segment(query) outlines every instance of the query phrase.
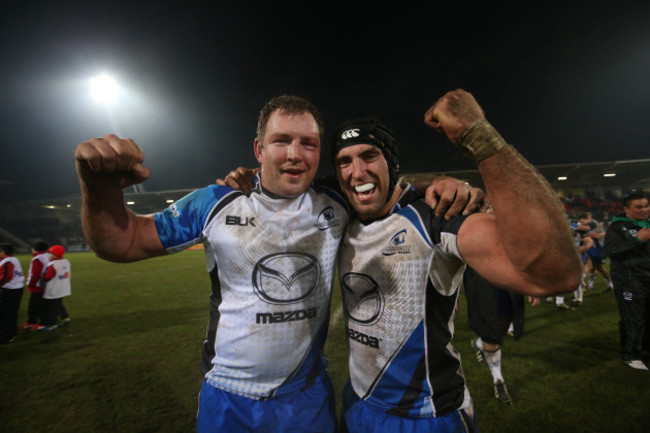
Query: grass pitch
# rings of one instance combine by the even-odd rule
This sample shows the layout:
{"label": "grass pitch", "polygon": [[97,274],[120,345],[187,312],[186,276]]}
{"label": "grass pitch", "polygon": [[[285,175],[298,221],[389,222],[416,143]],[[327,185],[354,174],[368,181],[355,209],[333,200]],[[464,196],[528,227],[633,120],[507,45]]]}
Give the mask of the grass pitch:
{"label": "grass pitch", "polygon": [[[187,251],[174,255],[131,264],[115,264],[103,261],[88,253],[72,253],[65,255],[72,263],[72,296],[63,300],[73,321],[67,326],[48,332],[21,331],[15,342],[0,347],[0,432],[134,432],[179,433],[196,431],[194,421],[201,378],[198,366],[208,318],[210,286],[202,251]],[[584,305],[573,311],[562,311],[544,301],[536,308],[527,307],[525,336],[517,343],[507,336],[503,348],[502,370],[514,402],[510,407],[494,399],[491,375],[487,368],[478,364],[469,342],[475,337],[468,327],[464,297],[460,298],[454,345],[463,357],[463,366],[478,415],[481,433],[527,432],[619,432],[644,433],[650,430],[650,373],[633,370],[622,362],[618,354],[618,312],[613,293],[602,293],[604,282],[599,278],[595,291],[586,294]],[[340,306],[340,292],[335,289],[329,335],[326,349],[338,397],[347,376],[347,351]],[[21,305],[19,323],[25,322],[29,295],[25,292]],[[26,272],[31,257],[18,255]]]}

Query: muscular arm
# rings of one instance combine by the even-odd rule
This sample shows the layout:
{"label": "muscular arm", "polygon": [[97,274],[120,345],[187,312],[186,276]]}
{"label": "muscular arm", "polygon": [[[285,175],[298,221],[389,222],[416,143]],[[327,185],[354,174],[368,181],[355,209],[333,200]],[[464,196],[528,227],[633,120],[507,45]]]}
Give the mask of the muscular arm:
{"label": "muscular arm", "polygon": [[159,240],[152,215],[137,215],[127,208],[123,199],[123,188],[141,182],[149,177],[150,171],[142,165],[144,158],[141,151],[132,140],[124,140],[110,134],[102,139],[96,138],[78,145],[75,155],[82,199],[82,226],[86,240],[96,255],[104,259],[116,262],[128,262],[167,254]]}
{"label": "muscular arm", "polygon": [[[483,209],[488,206],[488,202],[483,191],[453,177],[432,175],[411,175],[400,178],[400,182],[409,182],[416,190],[435,211],[436,216],[444,215],[447,220],[459,214],[467,215],[479,209]],[[244,192],[250,192],[255,186],[254,176],[260,169],[250,169],[241,166],[229,172],[225,178],[215,180],[218,185],[225,185]],[[338,182],[334,180],[337,184],[338,189]]]}
{"label": "muscular arm", "polygon": [[495,215],[483,214],[471,215],[460,228],[458,235],[458,249],[468,264],[495,285],[535,296],[548,296],[553,294],[569,292],[579,285],[582,267],[566,218],[566,214],[559,200],[541,174],[512,147],[506,144],[484,119],[483,111],[470,94],[461,90],[446,94],[426,113],[425,122],[448,136],[452,142],[465,144],[465,149],[476,161]]}

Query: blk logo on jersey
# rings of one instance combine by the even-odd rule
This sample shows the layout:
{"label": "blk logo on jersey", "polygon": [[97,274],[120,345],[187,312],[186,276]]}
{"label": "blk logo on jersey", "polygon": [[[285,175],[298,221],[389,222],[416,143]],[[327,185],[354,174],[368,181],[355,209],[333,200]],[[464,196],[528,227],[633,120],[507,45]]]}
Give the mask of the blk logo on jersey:
{"label": "blk logo on jersey", "polygon": [[288,304],[302,301],[310,297],[315,291],[319,281],[321,272],[318,260],[313,256],[302,253],[289,253],[272,254],[264,257],[255,265],[252,278],[255,292],[258,297],[265,302],[273,304]]}
{"label": "blk logo on jersey", "polygon": [[343,305],[346,315],[352,321],[364,325],[369,325],[374,323],[380,318],[383,311],[384,303],[383,295],[378,284],[368,275],[356,273],[346,273],[341,280],[341,284],[343,295]]}
{"label": "blk logo on jersey", "polygon": [[319,214],[317,218],[317,223],[314,225],[320,230],[324,230],[328,229],[332,227],[336,227],[340,225],[339,219],[336,219],[336,215],[332,206],[328,206],[322,210]]}
{"label": "blk logo on jersey", "polygon": [[226,215],[226,225],[231,225],[246,226],[250,225],[254,227],[256,227],[255,222],[254,224],[255,217],[243,217],[230,215]]}
{"label": "blk logo on jersey", "polygon": [[403,229],[393,235],[388,243],[388,245],[382,249],[382,254],[385,256],[390,256],[396,254],[410,254],[411,250],[411,246],[405,245],[407,230]]}

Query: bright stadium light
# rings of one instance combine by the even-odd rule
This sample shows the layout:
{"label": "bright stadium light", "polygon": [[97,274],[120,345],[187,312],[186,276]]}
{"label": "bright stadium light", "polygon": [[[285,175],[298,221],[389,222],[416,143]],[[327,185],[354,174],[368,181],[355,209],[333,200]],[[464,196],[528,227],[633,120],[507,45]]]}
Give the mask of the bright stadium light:
{"label": "bright stadium light", "polygon": [[101,104],[108,104],[114,101],[117,88],[115,80],[106,74],[102,74],[90,80],[92,97],[97,102]]}
{"label": "bright stadium light", "polygon": [[567,180],[567,177],[565,176],[560,176],[556,179],[559,180]]}
{"label": "bright stadium light", "polygon": [[605,173],[604,172],[603,177],[615,177],[616,175],[616,173]]}
{"label": "bright stadium light", "polygon": [[[124,136],[117,121],[115,114],[118,110],[114,103],[118,97],[121,99],[126,93],[124,88],[119,87],[115,79],[105,72],[90,79],[90,92],[93,100],[105,108],[107,119],[110,124],[112,131],[119,136]],[[144,192],[144,186],[135,183],[132,187],[135,193]],[[129,202],[128,205],[133,205],[133,202]]]}

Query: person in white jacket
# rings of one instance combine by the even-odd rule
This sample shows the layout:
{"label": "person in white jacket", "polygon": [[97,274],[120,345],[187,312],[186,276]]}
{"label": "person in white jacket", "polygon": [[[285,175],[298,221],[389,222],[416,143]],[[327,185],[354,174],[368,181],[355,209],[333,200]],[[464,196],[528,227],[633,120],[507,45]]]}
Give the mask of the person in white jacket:
{"label": "person in white jacket", "polygon": [[[45,285],[43,298],[44,300],[44,330],[53,330],[70,322],[69,316],[63,302],[63,297],[71,295],[71,283],[70,274],[71,266],[69,260],[64,258],[65,250],[62,245],[54,245],[48,249],[50,260],[43,278]],[[62,319],[57,323],[58,318]]]}

